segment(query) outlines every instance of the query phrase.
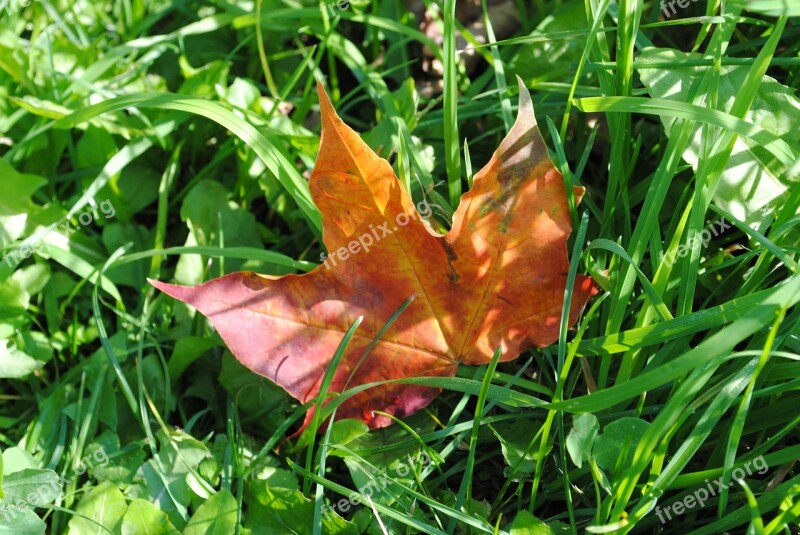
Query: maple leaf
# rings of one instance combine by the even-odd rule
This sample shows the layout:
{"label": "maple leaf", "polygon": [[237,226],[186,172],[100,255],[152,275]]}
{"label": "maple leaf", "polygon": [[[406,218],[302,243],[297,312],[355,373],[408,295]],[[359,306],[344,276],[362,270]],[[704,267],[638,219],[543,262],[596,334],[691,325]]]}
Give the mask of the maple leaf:
{"label": "maple leaf", "polygon": [[[329,393],[377,381],[425,376],[454,376],[459,363],[477,365],[489,362],[497,348],[502,348],[501,361],[513,360],[526,348],[547,346],[557,339],[568,270],[566,240],[572,229],[564,181],[550,160],[535,120],[530,94],[520,81],[519,113],[515,124],[486,166],[475,176],[472,189],[463,196],[447,235],[437,234],[419,214],[386,160],[380,158],[339,118],[322,86],[318,84],[322,121],[321,146],[308,187],[323,217],[323,240],[332,256],[310,273],[277,277],[245,272],[230,274],[191,288],[150,280],[156,288],[195,307],[210,320],[235,357],[251,370],[270,379],[302,403],[316,399],[327,368],[344,335],[360,315],[364,317],[334,373]],[[439,388],[391,383],[366,389],[345,401],[337,410],[337,418],[358,418],[373,428],[389,425],[392,419],[372,413],[376,409],[403,418],[424,407],[439,393]],[[577,276],[570,311],[570,326],[597,287],[589,277]],[[414,299],[359,363],[374,338],[399,307],[414,295]],[[301,430],[311,422],[311,409]]]}

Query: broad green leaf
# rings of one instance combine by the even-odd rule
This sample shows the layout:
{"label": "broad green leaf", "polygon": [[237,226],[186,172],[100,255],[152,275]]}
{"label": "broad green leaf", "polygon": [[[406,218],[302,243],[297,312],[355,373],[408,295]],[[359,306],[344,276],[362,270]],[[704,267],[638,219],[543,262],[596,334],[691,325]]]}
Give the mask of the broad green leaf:
{"label": "broad green leaf", "polygon": [[30,509],[50,505],[63,492],[62,479],[52,470],[26,468],[6,475],[3,486],[4,490],[4,497],[0,502],[0,510],[12,504],[21,507]]}
{"label": "broad green leaf", "polygon": [[109,530],[115,532],[128,508],[126,501],[122,493],[115,484],[107,481],[95,487],[81,499],[75,511],[77,514],[70,519],[68,535],[107,535]]}
{"label": "broad green leaf", "polygon": [[33,330],[25,330],[19,335],[20,340],[17,348],[37,361],[43,362],[47,362],[51,359],[53,354],[52,343],[46,334]]}
{"label": "broad green leaf", "polygon": [[25,508],[3,510],[0,504],[0,535],[44,535],[47,526],[35,512],[29,509]]}
{"label": "broad green leaf", "polygon": [[257,471],[255,475],[255,479],[261,480],[265,481],[270,488],[281,488],[297,490],[300,489],[297,475],[293,472],[283,468],[272,466],[264,466]]}
{"label": "broad green leaf", "polygon": [[118,149],[112,135],[106,130],[93,126],[89,126],[78,141],[76,147],[76,153],[77,165],[81,168],[86,168],[95,167],[102,168]]}
{"label": "broad green leaf", "polygon": [[23,77],[23,73],[26,67],[20,64],[20,59],[13,48],[0,43],[0,70],[4,71],[10,75],[15,81],[19,82]]}
{"label": "broad green leaf", "polygon": [[[157,454],[157,459],[152,458],[142,465],[141,474],[145,482],[143,494],[137,494],[137,498],[146,498],[167,514],[174,525],[183,527],[191,497],[191,490],[209,495],[208,488],[204,488],[195,475],[202,460],[211,457],[211,453],[204,444],[190,435],[179,431],[174,431],[168,439],[159,433],[161,447]],[[163,473],[159,465],[164,469]]]}
{"label": "broad green leaf", "polygon": [[402,121],[411,132],[415,129],[417,119],[416,114],[419,103],[419,96],[416,91],[413,79],[409,78],[396,90],[386,95],[385,99],[390,99],[394,106],[396,113],[384,114],[378,124],[363,136],[364,141],[374,150],[379,151],[383,154],[387,154],[391,151],[396,151],[399,146],[399,129]]}
{"label": "broad green leaf", "polygon": [[176,381],[187,368],[204,353],[220,343],[217,339],[208,337],[192,336],[188,336],[180,339],[176,342],[175,347],[169,360],[168,365],[169,376],[171,381]]}
{"label": "broad green leaf", "polygon": [[[300,492],[296,490],[277,488],[271,488],[265,481],[251,481],[248,487],[248,513],[246,518],[245,527],[251,529],[253,533],[276,533],[298,535],[309,535],[313,534],[314,503]],[[322,532],[326,534],[356,535],[358,532],[353,524],[344,520],[337,512],[329,509],[323,509]]]}
{"label": "broad green leaf", "polygon": [[253,373],[242,365],[226,351],[222,358],[222,368],[219,378],[220,383],[228,393],[231,398],[236,400],[242,424],[256,425],[261,428],[273,430],[279,426],[284,419],[290,399],[281,389],[269,381]]}
{"label": "broad green leaf", "polygon": [[614,474],[618,470],[623,471],[627,468],[633,453],[650,424],[643,420],[631,417],[624,417],[605,426],[602,433],[595,439],[592,453],[598,465],[610,474]]}
{"label": "broad green leaf", "polygon": [[[789,190],[798,179],[796,170],[792,170],[790,162],[781,162],[753,140],[740,136],[737,140],[713,198],[715,204],[752,226],[756,226],[765,219],[767,214],[785,199]],[[794,150],[795,160],[800,154],[800,138],[796,134],[800,129],[800,103],[792,90],[768,76],[764,76],[754,101],[744,120],[781,138]],[[664,67],[639,70],[640,78],[652,97],[684,102],[688,96],[686,89],[710,67],[685,67],[680,65],[690,60],[704,59],[700,53],[686,53],[670,49],[648,48],[639,53],[638,61],[662,62]],[[723,66],[719,82],[718,106],[722,111],[729,112],[749,70],[748,66]],[[692,141],[682,157],[696,170],[701,156],[707,145],[706,130],[699,126],[694,130]],[[671,135],[675,118],[661,116],[667,135]]]}
{"label": "broad green leaf", "polygon": [[[541,426],[524,417],[512,422],[502,422],[489,426],[500,442],[503,456],[506,463],[505,476],[518,480],[522,477],[532,474],[535,469],[538,456],[538,447],[532,447],[536,433]],[[548,451],[552,447],[548,445]]]}
{"label": "broad green leaf", "polygon": [[738,7],[754,13],[759,13],[775,17],[783,15],[793,17],[800,16],[800,3],[795,0],[729,0],[730,5]]}
{"label": "broad green leaf", "polygon": [[207,501],[200,506],[192,517],[183,531],[183,535],[228,535],[234,532],[236,524],[238,506],[236,500],[230,491],[223,489],[210,497]]}
{"label": "broad green leaf", "polygon": [[0,378],[9,379],[18,379],[26,376],[42,366],[44,362],[40,361],[12,346],[10,340],[0,340]]}
{"label": "broad green leaf", "polygon": [[[30,216],[36,213],[39,208],[32,202],[31,197],[40,187],[47,183],[47,179],[36,175],[20,173],[5,160],[0,159],[0,177],[2,177],[2,194],[0,194],[0,249],[3,249],[13,242],[19,240],[25,233]],[[14,269],[28,254],[30,248],[17,250],[13,249],[1,251],[3,261],[7,263]]]}
{"label": "broad green leaf", "polygon": [[365,435],[369,432],[369,428],[365,424],[359,420],[351,419],[335,420],[331,431],[330,440],[331,444],[345,445],[357,438]]}
{"label": "broad green leaf", "polygon": [[549,525],[544,522],[523,509],[516,516],[509,529],[510,535],[567,535],[572,533],[569,526],[558,522],[554,522]]}
{"label": "broad green leaf", "polygon": [[[255,219],[251,213],[228,201],[228,193],[221,184],[208,180],[204,180],[197,183],[187,195],[181,207],[181,217],[186,223],[191,234],[187,239],[186,246],[194,245],[209,246],[244,247],[263,248],[263,243],[258,232]],[[185,264],[197,263],[199,257],[191,255],[181,257],[178,264],[178,270],[193,274],[193,280],[182,280],[182,282],[198,283],[202,281],[203,273],[190,269]],[[225,271],[260,268],[262,264],[255,262],[247,262],[232,258],[225,258]],[[213,258],[209,269],[213,273],[219,273],[220,269],[219,264],[221,260]]]}
{"label": "broad green leaf", "polygon": [[181,207],[180,215],[194,234],[201,245],[219,245],[222,237],[226,246],[243,246],[262,247],[263,243],[258,234],[254,215],[238,206],[233,205],[227,200],[228,192],[220,183],[208,180],[204,180],[197,183],[187,195]]}
{"label": "broad green leaf", "polygon": [[24,315],[30,303],[30,294],[21,288],[20,283],[13,279],[0,283],[0,321],[7,320],[14,320],[20,316]]}
{"label": "broad green leaf", "polygon": [[16,282],[22,291],[30,295],[36,295],[42,291],[50,279],[51,271],[50,267],[46,264],[35,264],[24,268],[16,270],[10,279]]}
{"label": "broad green leaf", "polygon": [[568,452],[574,464],[580,469],[584,462],[591,458],[593,445],[600,429],[599,420],[592,414],[581,414],[573,416],[573,426],[567,437],[566,443]]}
{"label": "broad green leaf", "polygon": [[35,209],[36,205],[31,200],[31,196],[42,186],[47,183],[47,179],[40,176],[20,173],[12,166],[4,160],[0,159],[0,174],[3,178],[3,194],[0,198],[0,215],[24,214],[31,210]]}
{"label": "broad green leaf", "polygon": [[[104,224],[102,230],[102,243],[106,251],[114,251],[126,246],[133,251],[150,250],[154,252],[161,252],[151,249],[153,237],[152,231],[145,226],[131,223],[124,223],[120,221],[109,221]],[[117,286],[125,285],[138,290],[145,283],[149,267],[149,263],[143,259],[137,262],[129,262],[106,269],[106,276]]]}
{"label": "broad green leaf", "polygon": [[259,100],[261,93],[258,87],[251,81],[237,77],[226,90],[218,90],[221,98],[229,103],[233,106],[245,110],[252,109],[253,105]]}
{"label": "broad green leaf", "polygon": [[26,469],[33,469],[37,468],[36,462],[31,454],[23,449],[15,446],[7,449],[2,453],[3,463],[2,465],[3,469],[3,476]]}
{"label": "broad green leaf", "polygon": [[521,37],[520,40],[530,40],[519,45],[519,51],[506,68],[524,79],[541,78],[545,81],[553,81],[571,83],[575,74],[574,65],[580,60],[586,39],[553,38],[551,36],[569,32],[584,32],[587,28],[585,3],[578,0],[572,0],[563,3],[551,13],[544,17],[529,36]]}
{"label": "broad green leaf", "polygon": [[132,441],[121,448],[118,436],[110,430],[106,430],[92,443],[86,449],[86,455],[92,455],[96,461],[104,453],[108,462],[96,462],[89,470],[90,475],[99,481],[109,481],[119,485],[126,485],[131,483],[138,468],[145,460],[146,455],[141,443]]}
{"label": "broad green leaf", "polygon": [[179,59],[179,63],[184,80],[183,84],[179,88],[178,93],[189,96],[204,98],[209,98],[216,95],[215,86],[226,82],[230,67],[230,63],[226,61],[213,61],[195,69],[183,54]]}
{"label": "broad green leaf", "polygon": [[95,224],[112,220],[116,220],[124,224],[134,224],[135,217],[143,210],[153,204],[157,198],[161,171],[140,158],[131,162],[122,169],[119,175],[111,179],[106,186],[99,191],[96,201],[100,207],[104,209],[95,220]]}
{"label": "broad green leaf", "polygon": [[[390,450],[391,462],[381,466],[366,464],[359,458],[351,456],[345,457],[345,463],[350,471],[354,486],[361,494],[369,496],[372,502],[387,505],[393,505],[407,510],[413,507],[413,497],[408,495],[406,489],[416,487],[416,475],[422,473],[424,469],[429,467],[433,461],[430,455],[417,449],[410,453],[404,453],[398,450]],[[346,513],[357,503],[340,499],[334,500],[338,505],[337,512]],[[353,449],[360,440],[356,439],[347,446]],[[455,503],[454,495],[451,505]]]}
{"label": "broad green leaf", "polygon": [[[412,466],[421,467],[430,463],[431,455],[423,453],[417,440],[402,426],[393,425],[383,429],[378,433],[368,433],[355,438],[347,444],[347,449],[356,452],[366,461],[380,470],[390,470],[400,462]],[[417,413],[402,420],[415,433],[419,436],[435,431],[435,421],[428,416]],[[330,455],[340,455],[346,458],[352,455],[344,449],[331,449]],[[398,445],[403,443],[404,447],[399,449]],[[441,458],[436,458],[434,462],[440,462]],[[351,472],[352,477],[357,475]]]}
{"label": "broad green leaf", "polygon": [[133,499],[123,517],[120,531],[121,535],[179,535],[180,533],[170,521],[168,516],[157,507],[148,501],[140,499]]}

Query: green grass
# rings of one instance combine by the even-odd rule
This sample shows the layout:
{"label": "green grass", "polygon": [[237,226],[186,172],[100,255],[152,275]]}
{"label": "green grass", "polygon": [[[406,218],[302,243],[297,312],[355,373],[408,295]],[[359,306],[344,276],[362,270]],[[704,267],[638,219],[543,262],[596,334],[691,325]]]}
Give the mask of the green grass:
{"label": "green grass", "polygon": [[[522,22],[514,35],[501,40],[486,12],[480,17],[490,29],[476,70],[466,73],[457,43],[478,43],[456,18],[456,0],[426,3],[443,28],[440,43],[423,33],[401,2],[355,1],[346,11],[307,1],[211,2],[118,0],[89,3],[11,0],[0,14],[0,255],[0,445],[2,460],[0,533],[526,533],[799,533],[800,507],[799,437],[800,371],[800,189],[798,185],[800,54],[797,1],[693,2],[667,19],[656,1],[516,1]],[[558,342],[509,362],[462,368],[455,378],[410,378],[405,383],[440,387],[444,392],[428,408],[385,429],[368,432],[361,423],[334,419],[337,406],[369,385],[349,389],[323,406],[334,368],[329,369],[309,432],[287,441],[306,411],[274,385],[239,365],[202,315],[150,288],[146,278],[192,284],[244,269],[275,275],[306,272],[318,264],[322,221],[306,186],[320,144],[316,83],[323,80],[340,115],[391,163],[414,198],[437,206],[436,224],[446,229],[459,200],[513,123],[517,75],[531,91],[540,128],[567,186],[585,186],[588,195],[573,210],[570,278],[588,272],[603,288],[571,329],[564,309]],[[442,94],[420,95],[422,47],[443,66]],[[711,485],[719,492],[679,513],[673,508]],[[730,228],[709,234],[721,217]]]}

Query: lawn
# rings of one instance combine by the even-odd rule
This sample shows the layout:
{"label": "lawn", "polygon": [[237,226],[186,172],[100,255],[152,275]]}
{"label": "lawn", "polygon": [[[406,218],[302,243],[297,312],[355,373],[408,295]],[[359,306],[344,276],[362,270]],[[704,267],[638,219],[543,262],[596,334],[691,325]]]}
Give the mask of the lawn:
{"label": "lawn", "polygon": [[[800,1],[468,0],[329,1],[0,0],[0,534],[335,534],[800,533],[800,99]],[[505,188],[474,214],[501,222],[499,233],[536,261],[497,272],[513,301],[487,315],[508,323],[551,294],[557,305],[523,335],[546,342],[503,347],[490,336],[467,337],[477,319],[452,313],[470,329],[454,328],[469,344],[453,351],[447,373],[433,373],[430,362],[398,352],[411,371],[398,378],[374,364],[390,339],[435,337],[417,311],[429,296],[403,294],[392,269],[405,231],[483,238],[480,218],[469,220],[471,202],[492,179]],[[310,319],[269,328],[246,310],[225,326],[199,302],[172,298],[148,281],[194,286],[242,271],[284,278],[269,284],[326,277],[311,294],[291,290],[276,294],[297,318],[315,317],[316,302],[364,272],[401,301],[367,306],[368,292],[333,301],[324,328],[336,334],[321,344]],[[481,294],[485,278],[465,276],[462,250],[418,247],[417,280],[449,280],[460,292],[441,298],[444,305],[477,314],[467,295]],[[412,209],[410,227],[379,236],[320,193],[339,176],[339,196],[355,205],[381,202],[387,186]],[[487,170],[524,124],[539,150],[521,163],[534,180],[544,180],[548,155],[557,172],[532,198],[508,185],[521,177]],[[309,341],[282,372],[253,373],[292,336]],[[378,174],[345,166],[378,159],[397,176],[370,191],[343,185],[356,174],[364,184]],[[559,210],[565,227],[550,263],[546,217]],[[313,389],[302,396],[280,373],[310,382],[303,363],[317,365]],[[337,229],[360,246],[337,249]],[[582,282],[593,287],[588,303],[578,295]],[[379,243],[366,253],[364,235]]]}

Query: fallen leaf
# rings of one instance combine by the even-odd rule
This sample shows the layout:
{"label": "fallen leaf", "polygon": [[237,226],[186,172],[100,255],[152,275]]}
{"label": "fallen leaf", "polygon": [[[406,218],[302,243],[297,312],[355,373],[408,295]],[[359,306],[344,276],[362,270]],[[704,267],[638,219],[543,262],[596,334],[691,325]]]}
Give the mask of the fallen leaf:
{"label": "fallen leaf", "polygon": [[[197,308],[209,319],[233,353],[247,368],[273,381],[302,403],[315,399],[327,368],[345,333],[360,315],[364,318],[334,374],[330,393],[372,382],[422,376],[454,376],[459,363],[478,365],[488,363],[498,347],[502,347],[501,361],[513,360],[526,348],[547,346],[557,339],[568,270],[566,240],[572,229],[564,181],[550,160],[536,123],[529,93],[520,82],[520,111],[514,126],[486,166],[475,177],[472,189],[462,197],[449,234],[438,234],[420,216],[386,160],[380,158],[336,114],[322,86],[318,85],[323,126],[320,150],[309,185],[314,201],[323,215],[323,238],[332,256],[309,274],[275,277],[249,272],[233,273],[191,288],[150,281],[158,289]],[[357,418],[374,428],[390,425],[392,419],[372,412],[378,410],[403,418],[426,406],[440,390],[416,385],[386,384],[362,391],[337,408],[337,418]],[[591,278],[578,275],[570,311],[570,326],[597,288]],[[414,295],[414,299],[357,367],[367,347],[399,307]],[[303,428],[311,421],[313,410],[309,410]]]}

